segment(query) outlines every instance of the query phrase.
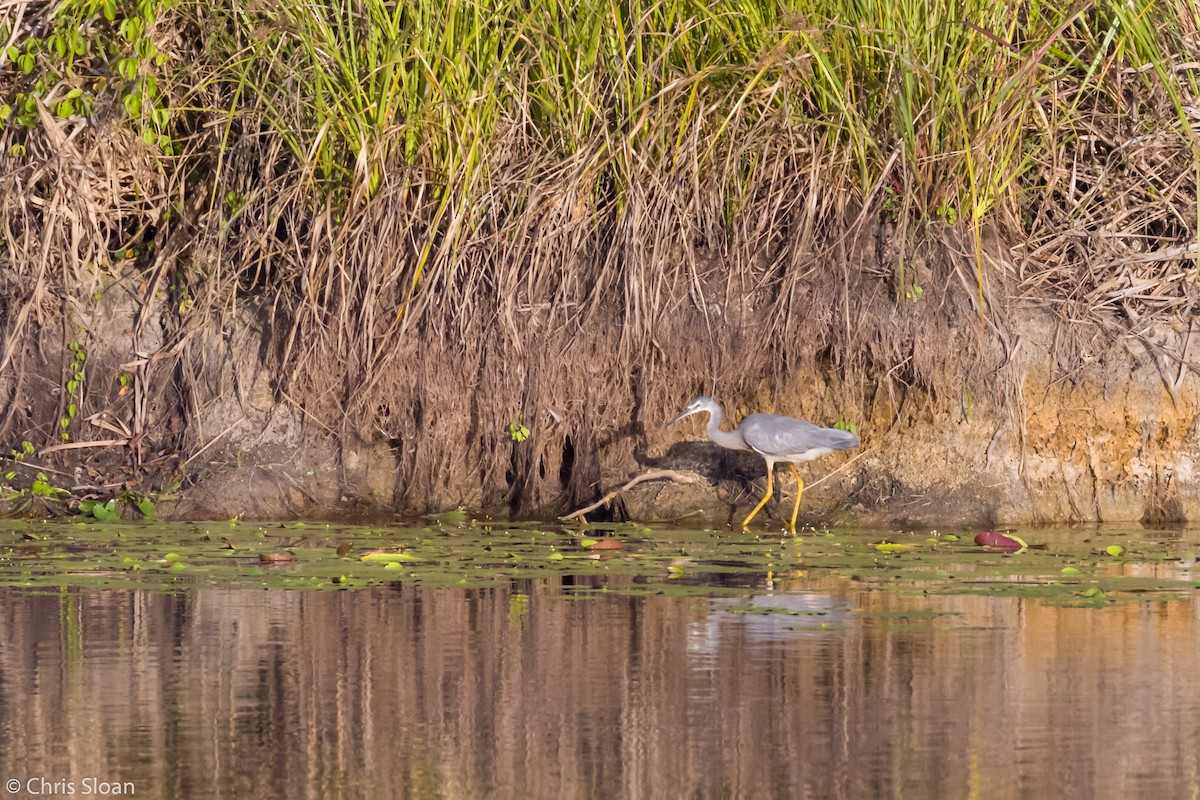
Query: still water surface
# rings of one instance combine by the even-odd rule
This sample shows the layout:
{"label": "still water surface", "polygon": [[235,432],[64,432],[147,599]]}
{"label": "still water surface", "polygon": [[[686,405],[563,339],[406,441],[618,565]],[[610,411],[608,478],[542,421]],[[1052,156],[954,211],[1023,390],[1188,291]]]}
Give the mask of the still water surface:
{"label": "still water surface", "polygon": [[[435,588],[413,581],[334,592],[194,586],[169,590],[75,586],[0,589],[0,780],[21,783],[8,797],[95,796],[99,782],[150,798],[881,798],[1184,798],[1200,792],[1200,592],[1079,606],[1033,597],[891,591],[834,570],[710,572],[691,580],[692,593],[636,592],[633,577],[600,575],[518,578],[481,588]],[[1200,536],[1174,533],[1184,550]]]}

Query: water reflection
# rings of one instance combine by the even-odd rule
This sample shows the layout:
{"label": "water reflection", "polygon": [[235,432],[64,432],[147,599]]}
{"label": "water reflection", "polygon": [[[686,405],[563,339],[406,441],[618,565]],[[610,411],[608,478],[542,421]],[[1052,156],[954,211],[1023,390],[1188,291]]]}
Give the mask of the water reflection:
{"label": "water reflection", "polygon": [[331,593],[202,590],[181,594],[80,590],[51,594],[0,593],[0,780],[38,778],[81,782],[85,777],[134,782],[139,797],[411,797],[664,798],[687,797],[1177,797],[1194,795],[1200,782],[1200,670],[1196,600],[1126,603],[1098,609],[1056,607],[1029,600],[967,596],[929,598],[863,590],[832,576],[818,581],[790,580],[732,602],[686,597],[621,595],[619,581],[590,594],[543,581],[521,581],[503,589],[456,591],[401,585],[389,590]]}

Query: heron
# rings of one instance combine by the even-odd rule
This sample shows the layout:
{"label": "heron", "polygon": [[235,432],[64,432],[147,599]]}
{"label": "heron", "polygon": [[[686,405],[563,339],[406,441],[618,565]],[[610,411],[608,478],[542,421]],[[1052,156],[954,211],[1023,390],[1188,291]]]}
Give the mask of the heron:
{"label": "heron", "polygon": [[686,408],[666,424],[670,426],[691,415],[706,412],[709,416],[706,432],[711,441],[722,447],[735,450],[752,450],[766,460],[767,484],[766,493],[742,523],[742,528],[748,530],[749,524],[773,495],[773,469],[777,462],[786,462],[797,479],[798,487],[790,523],[793,532],[804,486],[795,464],[812,460],[839,450],[853,449],[860,445],[860,439],[855,433],[835,428],[825,428],[807,421],[788,416],[769,414],[750,414],[732,431],[723,431],[720,427],[724,415],[721,405],[709,397],[701,396],[693,400]]}

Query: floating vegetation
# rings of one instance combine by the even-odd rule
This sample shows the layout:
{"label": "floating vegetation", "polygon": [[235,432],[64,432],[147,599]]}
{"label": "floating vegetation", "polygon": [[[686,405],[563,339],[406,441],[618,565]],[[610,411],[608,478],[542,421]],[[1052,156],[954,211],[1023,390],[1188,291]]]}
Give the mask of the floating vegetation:
{"label": "floating vegetation", "polygon": [[[984,594],[1092,606],[1124,600],[1168,599],[1197,591],[1195,542],[1178,533],[1124,535],[1120,559],[1075,533],[1045,532],[1048,542],[1010,553],[977,546],[970,538],[931,537],[925,532],[889,532],[882,548],[879,531],[847,530],[810,532],[799,536],[628,525],[585,529],[557,525],[499,524],[466,519],[435,520],[433,525],[391,525],[192,523],[101,523],[82,517],[73,522],[6,522],[0,529],[0,586],[47,589],[74,585],[174,590],[203,587],[343,590],[409,582],[436,587],[490,587],[525,579],[560,579],[580,593],[599,591],[644,594],[744,595],[782,586],[791,593],[833,579],[859,590],[925,594]],[[756,601],[738,613],[788,613]]]}

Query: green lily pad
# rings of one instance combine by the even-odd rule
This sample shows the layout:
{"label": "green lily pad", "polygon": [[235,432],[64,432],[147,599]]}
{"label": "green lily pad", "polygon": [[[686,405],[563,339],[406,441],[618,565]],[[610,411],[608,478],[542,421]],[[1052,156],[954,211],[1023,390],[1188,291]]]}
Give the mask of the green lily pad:
{"label": "green lily pad", "polygon": [[417,557],[410,553],[401,551],[402,552],[378,552],[368,553],[360,557],[360,561],[371,563],[388,563],[412,561],[418,560]]}

